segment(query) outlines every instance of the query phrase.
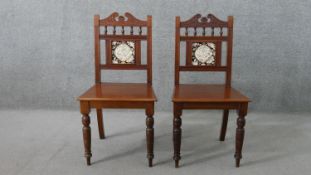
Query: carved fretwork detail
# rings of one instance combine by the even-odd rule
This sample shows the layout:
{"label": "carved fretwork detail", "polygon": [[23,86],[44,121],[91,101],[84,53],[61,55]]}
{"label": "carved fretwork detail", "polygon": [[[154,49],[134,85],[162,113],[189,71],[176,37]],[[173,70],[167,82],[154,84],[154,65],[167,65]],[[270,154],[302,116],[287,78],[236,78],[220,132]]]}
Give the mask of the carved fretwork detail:
{"label": "carved fretwork detail", "polygon": [[213,15],[211,14],[206,15],[208,16],[202,16],[201,14],[197,14],[190,19],[186,21],[180,23],[180,26],[183,27],[227,27],[227,22],[223,21],[219,19]]}
{"label": "carved fretwork detail", "polygon": [[111,14],[111,15],[104,19],[100,20],[100,24],[103,25],[120,26],[145,26],[147,25],[146,21],[143,21],[136,18],[131,14],[127,12],[123,16],[116,12],[115,12]]}

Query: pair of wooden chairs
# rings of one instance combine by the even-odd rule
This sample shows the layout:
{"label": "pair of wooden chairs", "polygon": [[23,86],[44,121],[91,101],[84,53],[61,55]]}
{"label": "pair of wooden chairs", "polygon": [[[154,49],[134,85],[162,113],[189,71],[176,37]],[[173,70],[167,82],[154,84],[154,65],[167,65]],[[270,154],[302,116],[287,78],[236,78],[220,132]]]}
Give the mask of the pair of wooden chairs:
{"label": "pair of wooden chairs", "polygon": [[[147,21],[139,20],[129,13],[122,16],[115,12],[106,18],[102,19],[97,14],[94,18],[95,48],[95,85],[78,98],[82,115],[84,148],[87,165],[91,165],[91,137],[90,118],[89,114],[92,108],[96,108],[99,132],[100,139],[105,139],[102,115],[102,108],[132,108],[145,109],[146,117],[147,156],[149,165],[151,168],[153,158],[154,130],[153,126],[154,104],[157,100],[152,87],[152,17],[148,16]],[[223,110],[223,118],[220,135],[220,140],[224,141],[226,132],[229,110],[234,109],[238,112],[236,135],[236,149],[235,153],[236,165],[238,168],[240,163],[244,134],[245,117],[247,113],[249,99],[231,87],[232,57],[233,21],[233,17],[229,16],[227,21],[222,21],[210,14],[206,16],[202,16],[198,14],[186,21],[180,21],[180,17],[176,17],[175,56],[175,86],[172,101],[174,105],[173,131],[174,153],[175,167],[179,167],[181,140],[181,125],[182,121],[181,117],[183,109],[219,109]],[[147,70],[147,83],[113,83],[101,82],[101,69],[130,70]],[[224,85],[205,84],[180,84],[179,77],[180,71],[203,71],[224,72],[226,76],[226,80]],[[186,42],[186,58],[185,65],[180,64],[180,42]],[[146,64],[142,64],[141,53],[141,41],[147,41],[147,58]],[[105,40],[106,56],[105,64],[101,64],[101,55],[100,48],[101,40]],[[226,43],[226,66],[221,62],[223,47],[223,43]],[[101,28],[104,29],[101,33]]]}

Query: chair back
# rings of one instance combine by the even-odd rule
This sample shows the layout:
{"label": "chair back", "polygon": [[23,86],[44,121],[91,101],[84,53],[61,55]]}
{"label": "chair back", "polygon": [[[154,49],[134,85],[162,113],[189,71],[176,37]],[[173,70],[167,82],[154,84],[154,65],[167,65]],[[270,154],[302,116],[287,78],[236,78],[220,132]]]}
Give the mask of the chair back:
{"label": "chair back", "polygon": [[[99,15],[94,15],[94,23],[95,45],[95,82],[100,84],[101,80],[101,69],[127,70],[147,70],[147,83],[152,85],[152,16],[147,16],[147,21],[140,20],[136,18],[131,14],[127,12],[122,16],[115,12],[106,18],[102,19],[101,20]],[[146,40],[147,44],[146,48],[147,52],[147,59],[146,64],[141,64],[141,42]],[[106,60],[104,65],[101,62],[101,40],[105,41]],[[101,33],[101,29],[104,31]]]}
{"label": "chair back", "polygon": [[[190,19],[185,21],[181,21],[179,16],[176,17],[175,47],[175,85],[179,84],[180,71],[207,71],[226,72],[226,77],[225,84],[230,87],[231,85],[232,59],[232,51],[233,29],[233,17],[231,16],[228,17],[227,21],[223,21],[217,18],[211,14],[204,16],[197,14]],[[185,65],[180,65],[180,43],[185,41],[186,47],[186,58]],[[227,64],[223,65],[222,60],[222,55],[223,43],[227,44],[226,47],[226,63]]]}

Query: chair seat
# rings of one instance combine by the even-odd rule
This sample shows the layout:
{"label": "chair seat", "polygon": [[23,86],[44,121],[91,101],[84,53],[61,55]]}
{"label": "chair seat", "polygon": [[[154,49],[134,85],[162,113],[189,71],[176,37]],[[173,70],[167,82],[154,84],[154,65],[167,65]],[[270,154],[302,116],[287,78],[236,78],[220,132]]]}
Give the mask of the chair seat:
{"label": "chair seat", "polygon": [[93,86],[82,95],[78,98],[78,100],[83,101],[83,100],[88,101],[129,101],[146,102],[155,101],[157,100],[153,90],[152,86],[144,83],[100,83]]}
{"label": "chair seat", "polygon": [[243,95],[239,92],[233,88],[229,87],[224,86],[226,85],[206,84],[180,84],[175,86],[174,92],[172,100],[174,102],[250,102],[249,98]]}

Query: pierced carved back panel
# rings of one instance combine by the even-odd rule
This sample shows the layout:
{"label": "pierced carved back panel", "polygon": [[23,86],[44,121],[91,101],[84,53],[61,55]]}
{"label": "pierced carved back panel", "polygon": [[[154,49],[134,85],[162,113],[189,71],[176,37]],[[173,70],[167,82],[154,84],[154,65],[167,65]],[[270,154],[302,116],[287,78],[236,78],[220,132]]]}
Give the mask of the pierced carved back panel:
{"label": "pierced carved back panel", "polygon": [[[175,84],[179,84],[179,71],[213,71],[226,72],[226,84],[230,86],[231,84],[232,49],[233,21],[233,16],[229,16],[227,21],[223,21],[211,14],[204,16],[197,14],[188,20],[184,21],[180,21],[180,17],[176,17],[176,31],[175,62]],[[180,43],[185,41],[186,49],[186,58],[185,65],[180,65]],[[224,43],[227,44],[226,49],[227,53],[226,54],[226,65],[222,65],[222,52]]]}
{"label": "pierced carved back panel", "polygon": [[[152,17],[148,16],[146,21],[138,19],[128,12],[123,15],[119,15],[116,11],[109,16],[103,19],[100,19],[99,15],[95,15],[94,19],[95,31],[95,51],[96,83],[101,81],[100,69],[134,70],[147,70],[147,81],[150,85],[152,82]],[[147,63],[143,65],[141,62],[141,41],[146,41],[147,45],[146,47],[147,59]],[[101,64],[100,59],[101,55],[100,50],[100,39],[105,41],[106,64]]]}

